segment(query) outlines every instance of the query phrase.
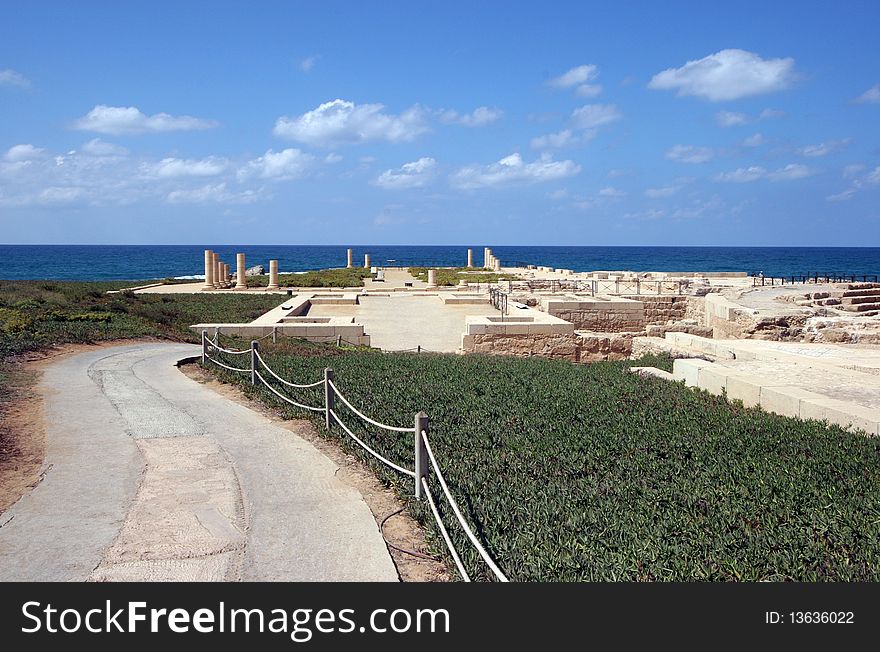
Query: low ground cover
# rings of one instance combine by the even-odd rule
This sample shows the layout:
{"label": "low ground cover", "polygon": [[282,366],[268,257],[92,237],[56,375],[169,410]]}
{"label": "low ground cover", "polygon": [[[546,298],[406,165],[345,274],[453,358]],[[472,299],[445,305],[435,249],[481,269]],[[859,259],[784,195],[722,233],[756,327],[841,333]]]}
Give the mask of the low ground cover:
{"label": "low ground cover", "polygon": [[[300,274],[279,274],[279,286],[285,287],[362,287],[364,278],[370,277],[370,271],[366,268],[340,268],[315,271],[310,271]],[[259,275],[246,278],[248,287],[265,287],[268,283],[268,275]]]}
{"label": "low ground cover", "polygon": [[420,281],[427,282],[428,269],[436,269],[436,283],[440,286],[457,286],[460,280],[466,280],[470,283],[496,283],[500,280],[515,279],[516,275],[496,273],[485,268],[469,268],[465,267],[453,268],[443,268],[409,267],[409,273]]}
{"label": "low ground cover", "polygon": [[[533,358],[399,354],[342,349],[289,341],[263,347],[263,355],[277,374],[300,383],[319,380],[326,366],[334,369],[337,385],[350,401],[375,419],[394,425],[411,426],[414,413],[424,409],[431,418],[430,437],[452,491],[490,553],[512,580],[876,580],[880,575],[880,441],[815,422],[784,418],[672,383],[628,373],[627,365],[668,366],[662,359],[583,365]],[[413,435],[379,431],[363,424],[343,407],[339,415],[362,438],[392,460],[413,468]],[[252,397],[277,407],[286,417],[314,417],[249,384],[249,375],[224,372],[210,367],[226,381],[239,383]],[[449,529],[470,573],[488,579],[486,570],[458,527]],[[405,496],[412,495],[412,481],[366,458],[379,476]],[[425,505],[409,499],[407,508],[433,532],[438,550],[443,549]],[[312,405],[323,405],[321,390],[299,390],[291,396]],[[348,442],[337,427],[329,436]]]}

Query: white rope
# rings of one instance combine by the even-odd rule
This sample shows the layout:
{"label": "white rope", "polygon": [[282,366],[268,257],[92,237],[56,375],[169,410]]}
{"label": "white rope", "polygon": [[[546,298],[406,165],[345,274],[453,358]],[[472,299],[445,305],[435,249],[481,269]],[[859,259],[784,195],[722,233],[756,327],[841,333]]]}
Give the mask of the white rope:
{"label": "white rope", "polygon": [[241,355],[245,354],[250,353],[250,349],[243,350],[239,351],[226,349],[220,346],[211,340],[208,340],[208,343],[214,348],[224,353],[231,355]]}
{"label": "white rope", "polygon": [[332,381],[327,381],[336,394],[349,409],[364,420],[373,425],[387,430],[399,432],[415,432],[415,427],[411,428],[407,428],[391,426],[381,423],[370,418],[365,415],[358,410],[345,398]]}
{"label": "white rope", "polygon": [[465,569],[457,552],[453,545],[446,529],[441,519],[436,507],[427,482],[423,476],[421,483],[430,507],[445,543],[452,556],[459,573],[465,582],[472,582]]}
{"label": "white rope", "polygon": [[460,511],[456,502],[452,496],[430,446],[426,433],[422,430],[421,434],[428,456],[436,475],[438,481],[455,515],[472,544],[473,544],[482,558],[500,581],[505,582],[509,581],[502,571],[498,567],[485,550],[464,519]]}
{"label": "white rope", "polygon": [[252,370],[248,369],[245,369],[233,367],[225,364],[207,355],[206,356],[207,359],[210,360],[219,366],[232,371],[243,372],[248,373]]}
{"label": "white rope", "polygon": [[272,387],[267,382],[258,371],[254,371],[255,375],[259,378],[268,389],[281,399],[297,407],[308,410],[319,412],[324,412],[324,407],[313,407],[299,403],[283,395]]}
{"label": "white rope", "polygon": [[366,450],[382,462],[394,469],[411,477],[415,477],[415,472],[402,467],[392,462],[375,451],[359,438],[343,423],[339,417],[333,410],[329,410],[330,414],[349,436],[351,437]]}
{"label": "white rope", "polygon": [[290,387],[300,389],[313,388],[324,384],[324,379],[310,384],[296,384],[288,381],[282,378],[273,371],[263,359],[258,350],[255,355],[264,368],[278,381]]}

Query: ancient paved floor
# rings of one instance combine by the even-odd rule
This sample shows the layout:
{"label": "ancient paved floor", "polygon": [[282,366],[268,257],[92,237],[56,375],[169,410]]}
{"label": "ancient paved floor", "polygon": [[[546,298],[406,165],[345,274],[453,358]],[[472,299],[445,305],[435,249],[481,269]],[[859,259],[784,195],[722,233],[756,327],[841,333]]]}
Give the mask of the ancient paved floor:
{"label": "ancient paved floor", "polygon": [[397,573],[371,512],[359,493],[335,477],[337,466],[306,441],[243,406],[222,397],[183,375],[174,365],[178,359],[199,353],[198,346],[153,343],[105,348],[67,358],[47,369],[42,384],[47,425],[47,452],[42,482],[0,517],[0,581],[183,580],[397,581]]}
{"label": "ancient paved floor", "polygon": [[371,346],[387,350],[403,350],[420,346],[424,349],[435,352],[455,352],[461,347],[461,337],[465,330],[465,316],[498,315],[498,311],[488,303],[455,305],[444,304],[438,295],[394,293],[390,296],[361,295],[359,305],[321,305],[311,306],[309,316],[354,316],[357,322],[363,324],[371,339]]}

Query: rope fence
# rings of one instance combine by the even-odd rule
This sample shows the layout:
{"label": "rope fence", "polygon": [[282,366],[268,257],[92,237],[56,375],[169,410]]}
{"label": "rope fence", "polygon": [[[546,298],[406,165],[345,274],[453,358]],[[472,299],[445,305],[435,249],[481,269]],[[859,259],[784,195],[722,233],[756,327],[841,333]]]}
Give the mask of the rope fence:
{"label": "rope fence", "polygon": [[[260,383],[279,399],[298,408],[313,412],[324,412],[324,426],[329,431],[336,425],[372,457],[393,470],[414,479],[414,493],[417,500],[426,500],[445,544],[459,574],[466,583],[472,581],[453,543],[431,490],[429,478],[433,475],[455,519],[477,553],[498,581],[507,582],[507,578],[485,549],[464,517],[450,490],[429,442],[429,420],[425,411],[414,414],[414,427],[393,426],[371,418],[353,405],[343,394],[335,383],[333,369],[325,368],[323,379],[309,383],[295,383],[285,379],[271,369],[259,352],[259,340],[252,340],[250,349],[238,350],[220,347],[219,333],[215,332],[214,339],[208,338],[207,331],[202,330],[202,364],[207,367],[209,362],[231,371],[251,374],[251,384],[255,386]],[[337,399],[357,418],[370,425],[389,432],[406,433],[413,435],[415,458],[415,469],[408,469],[386,458],[354,433],[337,412]],[[324,387],[324,406],[312,406],[297,401],[272,386],[259,369],[265,370],[270,377],[287,388],[299,390]],[[218,354],[237,356],[250,354],[250,366],[246,368],[234,367],[220,360]],[[262,338],[272,337],[274,333]]]}

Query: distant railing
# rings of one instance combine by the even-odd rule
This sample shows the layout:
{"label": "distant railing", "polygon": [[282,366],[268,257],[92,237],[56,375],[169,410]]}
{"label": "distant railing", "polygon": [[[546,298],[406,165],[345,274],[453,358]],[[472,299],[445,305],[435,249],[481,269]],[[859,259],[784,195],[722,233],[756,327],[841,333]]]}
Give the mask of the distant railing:
{"label": "distant railing", "polygon": [[[429,417],[423,410],[415,414],[413,427],[392,426],[378,421],[363,413],[346,398],[335,383],[334,371],[326,367],[323,379],[309,383],[295,383],[283,378],[270,368],[260,353],[258,340],[251,341],[250,349],[238,350],[220,347],[218,333],[213,340],[208,337],[207,330],[202,330],[202,365],[207,366],[209,362],[233,372],[250,373],[252,385],[262,384],[277,398],[299,409],[324,414],[324,426],[328,432],[336,425],[372,457],[390,468],[413,479],[415,499],[426,500],[458,572],[464,581],[470,582],[471,578],[464,566],[438,510],[429,482],[429,474],[431,470],[456,520],[470,542],[497,580],[507,582],[507,578],[485,549],[468,524],[450,490],[431,447],[429,439]],[[365,423],[385,431],[412,434],[414,438],[415,468],[411,470],[385,457],[356,435],[340,416],[337,410],[337,399],[356,417]],[[293,399],[269,383],[261,370],[287,389],[297,390],[323,388],[324,404],[315,406],[306,404]],[[220,361],[218,353],[236,357],[249,355],[249,367],[239,367]]]}
{"label": "distant railing", "polygon": [[508,303],[508,293],[507,293],[496,287],[490,287],[489,292],[490,304],[501,312],[502,318],[508,314],[509,314]]}
{"label": "distant railing", "polygon": [[770,286],[790,284],[825,283],[837,283],[878,282],[878,275],[874,274],[865,274],[819,273],[815,272],[810,274],[804,274],[774,277],[775,276],[766,276],[761,273],[751,273],[752,283],[753,287],[758,286]]}

